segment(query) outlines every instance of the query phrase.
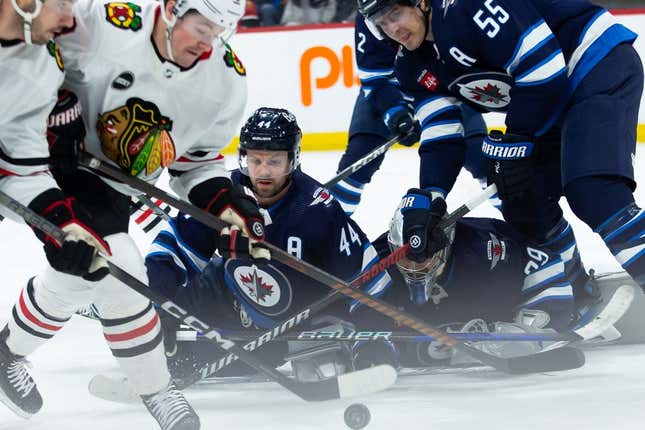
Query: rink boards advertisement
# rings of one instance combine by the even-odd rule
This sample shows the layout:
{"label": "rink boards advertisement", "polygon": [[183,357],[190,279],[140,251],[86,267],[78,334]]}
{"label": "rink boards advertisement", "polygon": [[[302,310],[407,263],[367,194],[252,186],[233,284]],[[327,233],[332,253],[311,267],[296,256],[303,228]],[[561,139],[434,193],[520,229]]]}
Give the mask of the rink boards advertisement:
{"label": "rink boards advertisement", "polygon": [[[246,117],[255,109],[261,106],[283,107],[293,111],[304,133],[303,150],[343,149],[346,144],[347,131],[359,85],[355,60],[353,25],[345,24],[334,24],[324,26],[279,27],[270,29],[256,29],[237,34],[231,41],[232,47],[246,68],[249,93]],[[613,11],[619,21],[637,32],[645,27],[645,10]],[[639,120],[639,142],[645,142],[645,99],[642,99]],[[489,127],[503,126],[503,114],[487,114],[486,119]],[[645,59],[645,42],[642,35],[634,44],[641,57]]]}

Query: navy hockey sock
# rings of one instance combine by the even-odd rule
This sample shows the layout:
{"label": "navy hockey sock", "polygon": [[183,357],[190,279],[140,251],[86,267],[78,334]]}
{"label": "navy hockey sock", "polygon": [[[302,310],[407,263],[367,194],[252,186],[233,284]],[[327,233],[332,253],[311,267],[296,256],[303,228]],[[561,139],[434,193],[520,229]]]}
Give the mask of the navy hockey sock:
{"label": "navy hockey sock", "polygon": [[598,227],[594,231],[601,236],[613,254],[623,267],[642,288],[645,287],[645,211],[632,202],[614,214]]}
{"label": "navy hockey sock", "polygon": [[620,210],[634,201],[631,190],[623,178],[616,176],[589,176],[587,177],[579,178],[566,185],[564,190],[568,203],[575,214],[579,218],[594,230],[598,230],[599,226]]}
{"label": "navy hockey sock", "polygon": [[563,217],[558,224],[549,233],[546,241],[538,246],[541,248],[545,248],[560,255],[565,268],[565,273],[573,287],[574,295],[578,296],[578,292],[582,292],[587,282],[588,278],[581,260],[575,237],[570,224]]}

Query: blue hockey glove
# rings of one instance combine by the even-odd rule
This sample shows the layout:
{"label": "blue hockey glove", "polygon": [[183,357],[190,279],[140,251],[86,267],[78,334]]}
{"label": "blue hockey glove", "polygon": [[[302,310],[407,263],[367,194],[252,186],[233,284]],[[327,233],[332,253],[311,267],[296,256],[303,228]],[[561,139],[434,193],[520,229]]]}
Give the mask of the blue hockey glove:
{"label": "blue hockey glove", "polygon": [[392,134],[400,136],[399,144],[406,146],[411,146],[420,140],[421,128],[419,123],[414,116],[414,112],[409,105],[405,104],[403,105],[397,105],[387,111],[384,116],[384,122]]}
{"label": "blue hockey glove", "polygon": [[422,262],[433,256],[436,252],[447,246],[448,240],[443,230],[436,227],[446,212],[446,203],[442,197],[433,197],[432,193],[421,189],[413,188],[408,190],[401,203],[401,212],[403,216],[403,240],[410,245],[408,257],[411,261]]}
{"label": "blue hockey glove", "polygon": [[533,185],[534,169],[532,153],[533,149],[533,144],[528,137],[514,134],[505,134],[498,130],[493,130],[484,140],[482,147],[483,156],[489,159],[487,180],[489,184],[495,183],[499,197],[503,200],[512,200],[520,197]]}

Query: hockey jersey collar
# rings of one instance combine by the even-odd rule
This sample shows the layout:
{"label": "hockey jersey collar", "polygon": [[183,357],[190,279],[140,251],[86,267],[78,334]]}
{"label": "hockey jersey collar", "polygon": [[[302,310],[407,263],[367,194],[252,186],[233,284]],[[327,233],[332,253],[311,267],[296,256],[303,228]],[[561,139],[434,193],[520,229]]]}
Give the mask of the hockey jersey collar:
{"label": "hockey jersey collar", "polygon": [[0,47],[10,47],[15,46],[23,42],[22,40],[18,39],[8,40],[0,39]]}
{"label": "hockey jersey collar", "polygon": [[[153,36],[154,30],[150,37],[151,42],[158,58],[162,63],[166,62],[172,64],[178,68],[181,72],[186,71],[191,69],[197,65],[199,61],[203,61],[209,59],[211,55],[213,50],[212,48],[208,51],[203,54],[190,66],[185,68],[172,61],[164,59],[159,51],[157,46],[154,40]],[[162,6],[158,5],[155,10],[154,25],[156,25],[161,13],[161,7]]]}

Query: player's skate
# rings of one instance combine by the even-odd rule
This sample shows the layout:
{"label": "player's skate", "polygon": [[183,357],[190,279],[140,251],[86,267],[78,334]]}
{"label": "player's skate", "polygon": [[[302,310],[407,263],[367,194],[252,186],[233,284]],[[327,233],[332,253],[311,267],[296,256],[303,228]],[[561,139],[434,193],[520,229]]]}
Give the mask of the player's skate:
{"label": "player's skate", "polygon": [[6,343],[9,331],[7,326],[0,332],[0,400],[19,416],[24,418],[28,418],[39,411],[42,406],[42,399],[34,381],[27,370],[26,361],[23,357],[13,354],[9,349]]}
{"label": "player's skate", "polygon": [[171,383],[167,388],[155,394],[149,395],[141,396],[143,402],[151,414],[158,422],[162,430],[198,430],[200,427],[200,421],[198,416],[180,391]]}

